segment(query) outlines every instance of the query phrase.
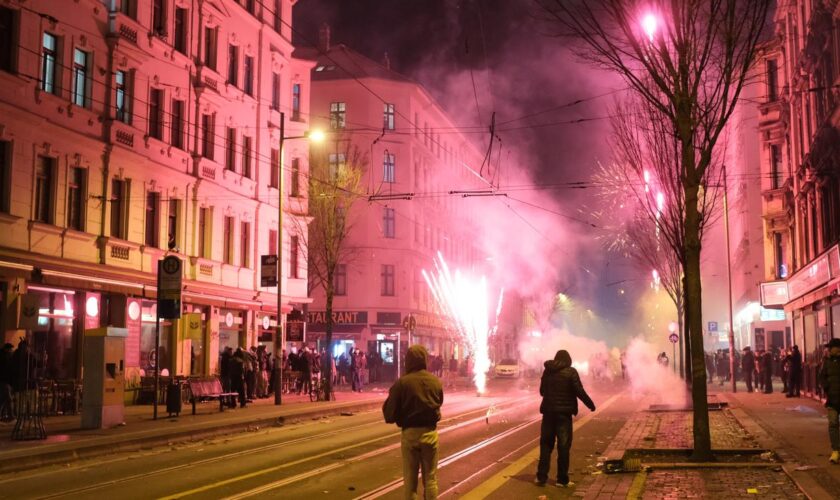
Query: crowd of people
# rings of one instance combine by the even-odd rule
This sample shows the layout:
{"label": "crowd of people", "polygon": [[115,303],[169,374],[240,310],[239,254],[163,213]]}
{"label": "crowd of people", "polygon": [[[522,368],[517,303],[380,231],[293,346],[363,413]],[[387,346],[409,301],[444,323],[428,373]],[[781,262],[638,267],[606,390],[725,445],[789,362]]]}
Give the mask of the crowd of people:
{"label": "crowd of people", "polygon": [[16,413],[13,394],[34,388],[36,381],[35,371],[36,367],[35,357],[32,353],[26,340],[20,340],[16,349],[11,343],[5,343],[0,354],[0,421],[9,421],[14,419]]}
{"label": "crowd of people", "polygon": [[[773,349],[753,351],[750,346],[743,348],[741,353],[735,352],[735,374],[736,380],[743,380],[747,387],[747,392],[759,391],[769,394],[773,392],[773,377],[780,377],[782,384],[782,392],[789,397],[800,397],[801,392],[803,359],[799,347],[795,345],[788,349]],[[706,364],[709,383],[713,383],[716,377],[721,386],[731,380],[730,359],[728,350],[721,349],[713,353],[706,353]]]}

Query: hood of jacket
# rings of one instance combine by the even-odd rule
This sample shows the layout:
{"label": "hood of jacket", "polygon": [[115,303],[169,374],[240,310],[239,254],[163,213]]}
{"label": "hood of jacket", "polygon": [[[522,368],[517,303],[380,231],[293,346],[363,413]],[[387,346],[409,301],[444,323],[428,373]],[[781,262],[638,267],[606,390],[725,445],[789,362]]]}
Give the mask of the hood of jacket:
{"label": "hood of jacket", "polygon": [[416,372],[427,368],[428,353],[425,347],[421,345],[414,345],[408,348],[406,355],[406,373]]}
{"label": "hood of jacket", "polygon": [[572,362],[570,354],[565,350],[559,350],[556,354],[554,360],[549,360],[544,363],[544,366],[547,371],[558,371],[571,366]]}

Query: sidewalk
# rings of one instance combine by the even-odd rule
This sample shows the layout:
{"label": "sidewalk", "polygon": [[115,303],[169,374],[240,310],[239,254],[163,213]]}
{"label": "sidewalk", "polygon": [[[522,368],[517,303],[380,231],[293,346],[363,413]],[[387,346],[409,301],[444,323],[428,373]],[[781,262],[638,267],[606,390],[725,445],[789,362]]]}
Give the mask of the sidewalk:
{"label": "sidewalk", "polygon": [[14,441],[9,439],[15,422],[0,424],[0,474],[121,451],[126,451],[179,441],[190,440],[262,427],[287,424],[291,422],[339,414],[379,408],[387,395],[387,384],[373,384],[360,393],[345,390],[336,392],[336,401],[324,402],[311,402],[307,395],[283,395],[283,405],[275,406],[273,397],[256,400],[245,408],[227,409],[220,413],[218,403],[210,402],[197,405],[197,415],[191,415],[191,405],[185,404],[179,417],[168,418],[165,405],[158,406],[158,420],[153,420],[153,407],[149,405],[128,406],[125,410],[125,425],[108,429],[81,429],[81,415],[46,417],[44,421],[48,436],[46,440]]}

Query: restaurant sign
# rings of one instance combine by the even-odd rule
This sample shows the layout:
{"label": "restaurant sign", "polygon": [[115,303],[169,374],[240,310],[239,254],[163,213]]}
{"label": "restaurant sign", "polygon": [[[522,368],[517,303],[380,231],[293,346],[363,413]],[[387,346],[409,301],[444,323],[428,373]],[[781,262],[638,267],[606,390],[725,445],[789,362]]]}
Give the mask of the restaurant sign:
{"label": "restaurant sign", "polygon": [[[332,313],[333,324],[368,324],[368,316],[367,311],[345,311],[339,310]],[[309,311],[308,316],[308,323],[313,324],[326,324],[326,311]]]}

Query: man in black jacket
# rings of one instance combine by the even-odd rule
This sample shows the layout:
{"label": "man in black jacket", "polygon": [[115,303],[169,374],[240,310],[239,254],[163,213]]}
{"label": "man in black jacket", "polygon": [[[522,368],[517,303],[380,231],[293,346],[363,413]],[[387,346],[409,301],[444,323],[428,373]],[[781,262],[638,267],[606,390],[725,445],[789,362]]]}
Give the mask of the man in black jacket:
{"label": "man in black jacket", "polygon": [[576,369],[571,366],[572,362],[570,355],[566,350],[561,350],[556,353],[554,360],[545,361],[545,369],[541,378],[540,393],[543,398],[539,411],[543,414],[540,441],[540,454],[536,482],[540,486],[544,486],[548,478],[551,454],[556,441],[558,450],[556,487],[572,487],[568,473],[573,430],[572,417],[578,413],[578,398],[592,411],[595,411],[595,405],[584,389]]}
{"label": "man in black jacket", "polygon": [[382,409],[386,423],[396,423],[402,430],[401,446],[402,450],[405,499],[417,499],[418,470],[422,471],[425,500],[437,499],[438,486],[436,477],[438,458],[438,436],[436,426],[441,417],[440,408],[443,402],[443,390],[440,380],[427,370],[428,351],[422,345],[414,345],[408,349],[405,360],[406,374],[398,379],[391,387]]}
{"label": "man in black jacket", "polygon": [[747,388],[747,392],[753,392],[753,376],[756,366],[755,361],[755,357],[749,346],[743,348],[744,353],[741,362],[742,372],[744,376]]}
{"label": "man in black jacket", "polygon": [[829,434],[832,450],[830,458],[830,462],[834,464],[840,463],[840,421],[838,418],[838,412],[840,412],[840,338],[834,338],[825,346],[829,349],[828,355],[823,361],[819,376],[819,380],[826,396],[826,401],[825,405],[828,411],[829,430]]}

